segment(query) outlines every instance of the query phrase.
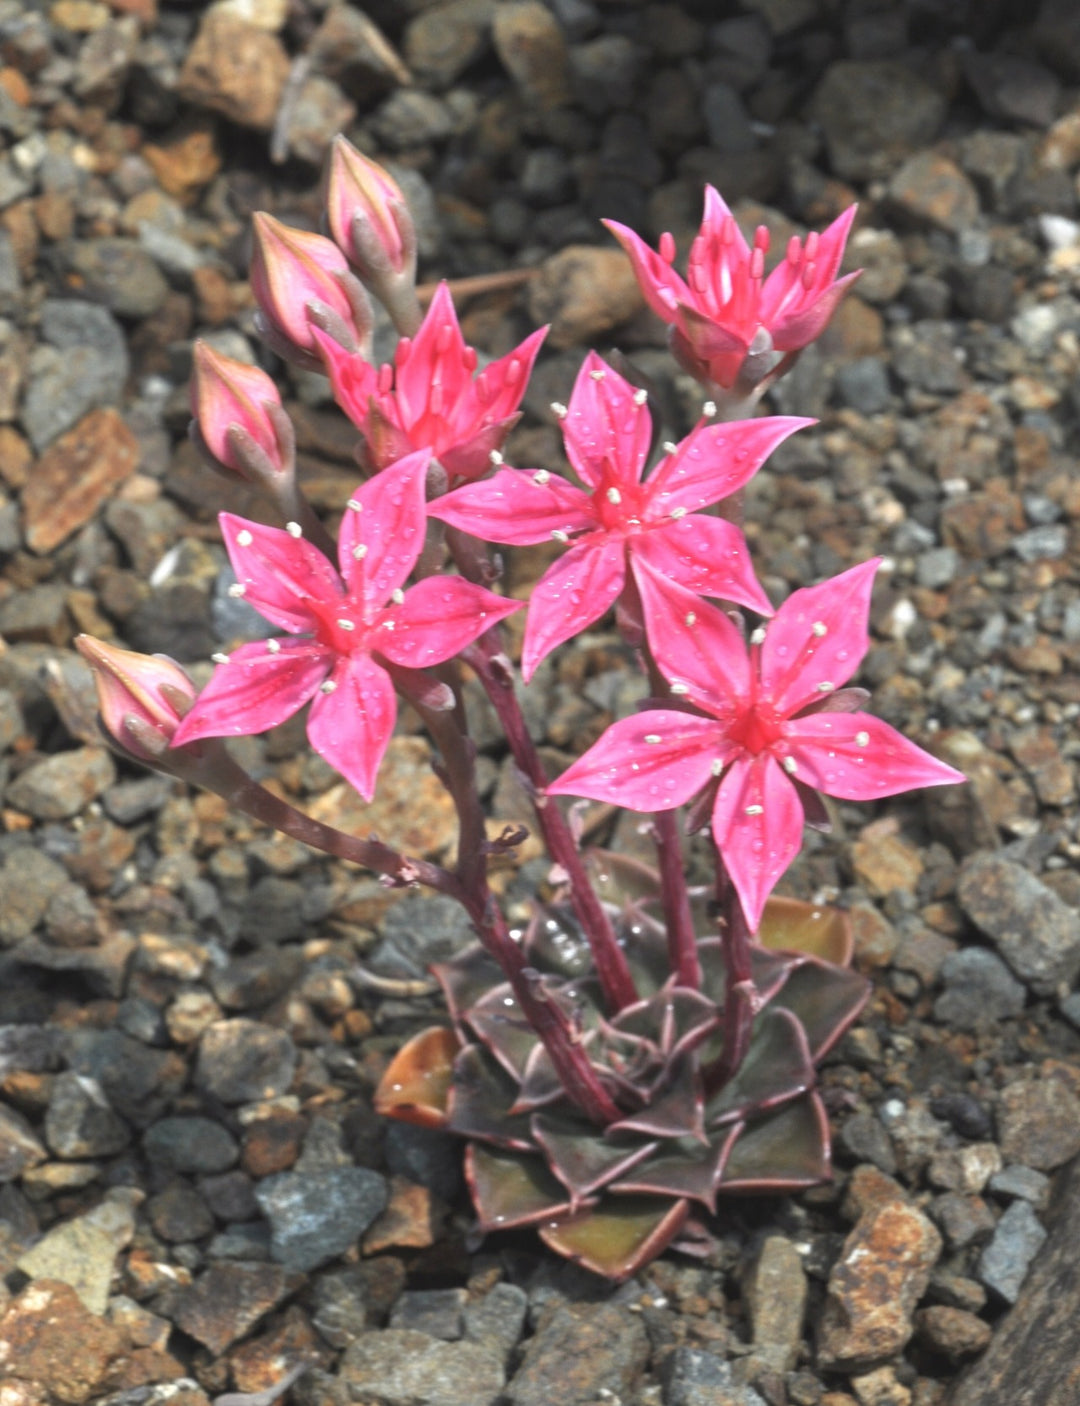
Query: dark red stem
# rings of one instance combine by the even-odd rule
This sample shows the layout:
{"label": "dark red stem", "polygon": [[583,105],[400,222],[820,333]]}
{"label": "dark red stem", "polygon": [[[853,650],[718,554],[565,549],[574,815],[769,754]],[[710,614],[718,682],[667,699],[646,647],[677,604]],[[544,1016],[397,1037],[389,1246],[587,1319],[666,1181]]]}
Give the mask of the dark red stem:
{"label": "dark red stem", "polygon": [[702,975],[697,948],[697,939],[683,866],[676,810],[654,812],[653,821],[654,836],[657,847],[661,882],[661,897],[665,920],[669,962],[679,985],[700,991]]}
{"label": "dark red stem", "polygon": [[758,1009],[758,994],[752,978],[752,936],[735,889],[726,872],[722,858],[717,855],[717,895],[725,973],[725,1003],[723,1017],[723,1049],[717,1059],[702,1072],[707,1098],[724,1086],[740,1069],[749,1047],[754,1018]]}

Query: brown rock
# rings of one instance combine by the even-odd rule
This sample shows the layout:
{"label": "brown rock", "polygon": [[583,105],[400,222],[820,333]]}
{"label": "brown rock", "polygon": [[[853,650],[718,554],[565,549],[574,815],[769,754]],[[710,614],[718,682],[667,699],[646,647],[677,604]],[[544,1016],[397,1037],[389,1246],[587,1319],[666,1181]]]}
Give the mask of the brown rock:
{"label": "brown rock", "polygon": [[1080,1152],[1080,1101],[1068,1086],[1058,1080],[1027,1079],[1007,1086],[1001,1093],[997,1114],[1002,1155],[1006,1163],[1018,1162],[1042,1171],[1052,1171]]}
{"label": "brown rock", "polygon": [[0,1392],[6,1399],[8,1378],[38,1385],[49,1401],[66,1406],[78,1406],[99,1390],[107,1374],[110,1362],[124,1352],[128,1342],[118,1328],[85,1310],[73,1287],[53,1281],[39,1280],[15,1297],[0,1323],[0,1383]]}
{"label": "brown rock", "polygon": [[923,872],[924,866],[916,850],[901,837],[895,817],[887,817],[865,827],[853,847],[853,864],[857,877],[874,896],[882,896],[895,891],[912,892]]}
{"label": "brown rock", "polygon": [[914,223],[954,233],[971,226],[979,216],[979,200],[974,186],[955,163],[945,156],[932,151],[923,151],[906,161],[894,177],[889,187],[889,201],[896,210]]}
{"label": "brown rock", "polygon": [[163,190],[183,204],[191,203],[202,189],[217,175],[221,167],[221,155],[217,148],[214,124],[205,120],[198,120],[171,140],[161,145],[148,143],[142,149],[142,156],[152,168]]}
{"label": "brown rock", "polygon": [[572,244],[546,260],[529,290],[529,312],[536,322],[551,322],[548,344],[557,350],[586,343],[632,317],[644,303],[629,261],[622,251]]}
{"label": "brown rock", "polygon": [[363,1254],[373,1255],[392,1247],[415,1248],[426,1248],[435,1243],[436,1233],[445,1215],[444,1209],[437,1204],[431,1192],[426,1188],[399,1177],[393,1177],[390,1184],[390,1198],[386,1208],[365,1233],[363,1241]]}
{"label": "brown rock", "polygon": [[850,295],[841,302],[820,339],[822,353],[833,359],[846,360],[875,355],[882,350],[884,343],[884,322],[880,313],[859,297]]}
{"label": "brown rock", "polygon": [[516,0],[496,7],[492,29],[493,41],[501,61],[525,96],[545,110],[569,101],[570,81],[567,46],[562,30],[550,9],[538,0]]}
{"label": "brown rock", "polygon": [[943,1353],[953,1361],[961,1361],[976,1355],[986,1347],[991,1337],[991,1326],[972,1312],[939,1304],[917,1312],[916,1321],[920,1340],[934,1350]]}
{"label": "brown rock", "polygon": [[254,1177],[262,1177],[291,1169],[299,1156],[309,1123],[302,1115],[280,1112],[265,1118],[260,1118],[246,1128],[242,1147],[241,1166]]}
{"label": "brown rock", "polygon": [[1076,786],[1072,767],[1062,754],[1062,749],[1051,729],[1032,727],[1018,733],[1011,739],[1010,750],[1014,758],[1029,775],[1039,799],[1044,805],[1068,806],[1076,799]]}
{"label": "brown rock", "polygon": [[218,112],[241,125],[266,132],[273,126],[289,71],[289,56],[276,36],[230,16],[210,11],[204,16],[194,42],[188,52],[178,83],[178,92],[182,98]]}
{"label": "brown rock", "polygon": [[818,1342],[818,1365],[823,1368],[856,1371],[872,1368],[901,1350],[914,1332],[912,1313],[929,1282],[930,1273],[942,1250],[942,1237],[927,1217],[914,1206],[891,1202],[865,1213],[848,1237],[842,1253],[829,1278],[828,1293]]}
{"label": "brown rock", "polygon": [[9,487],[16,489],[22,488],[28,481],[33,460],[33,454],[28,442],[22,434],[11,425],[0,425],[0,474]]}
{"label": "brown rock", "polygon": [[331,5],[314,36],[309,50],[314,68],[331,78],[338,79],[348,74],[364,78],[376,88],[411,84],[412,78],[409,70],[395,49],[372,20],[358,9],[346,4],[336,3]]}
{"label": "brown rock", "polygon": [[139,459],[138,442],[115,408],[103,408],[92,411],[44,452],[36,465],[22,495],[25,539],[31,550],[45,555],[93,518],[100,506],[136,469]]}
{"label": "brown rock", "polygon": [[246,1334],[255,1324],[299,1287],[302,1278],[275,1265],[245,1262],[220,1262],[213,1265],[190,1286],[177,1294],[172,1317],[180,1328],[218,1355]]}
{"label": "brown rock", "polygon": [[1001,555],[1010,547],[1016,535],[1024,529],[1026,519],[1020,497],[996,485],[986,492],[974,493],[946,505],[941,514],[943,543],[953,546],[965,556],[980,559]]}

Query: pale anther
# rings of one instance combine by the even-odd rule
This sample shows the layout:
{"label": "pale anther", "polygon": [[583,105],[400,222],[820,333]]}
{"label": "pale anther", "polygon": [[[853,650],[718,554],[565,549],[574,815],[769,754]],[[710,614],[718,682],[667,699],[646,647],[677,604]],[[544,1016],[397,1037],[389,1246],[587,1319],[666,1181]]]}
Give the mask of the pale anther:
{"label": "pale anther", "polygon": [[604,369],[597,369],[590,372],[590,378],[596,381],[600,381],[604,380],[606,373]]}
{"label": "pale anther", "polygon": [[715,417],[717,413],[717,406],[715,402],[711,400],[706,400],[702,407],[702,413],[704,417],[710,419]]}
{"label": "pale anther", "polygon": [[275,639],[271,639],[267,641],[267,649],[270,654],[275,655],[279,653],[281,649],[281,645],[279,641]]}
{"label": "pale anther", "polygon": [[686,516],[688,510],[684,507],[680,506],[673,509],[670,514],[671,519],[675,520],[679,520]]}
{"label": "pale anther", "polygon": [[294,521],[290,521],[286,523],[286,530],[290,537],[297,539],[302,537],[302,528],[300,524]]}
{"label": "pale anther", "polygon": [[551,409],[557,418],[562,419],[566,418],[568,411],[566,405],[556,401],[551,403]]}
{"label": "pale anther", "polygon": [[655,745],[661,742],[661,736],[657,734],[646,734],[643,739],[646,744]]}
{"label": "pale anther", "polygon": [[798,770],[798,766],[795,758],[791,756],[785,756],[782,761],[782,766],[785,772],[791,775],[795,774]]}
{"label": "pale anther", "polygon": [[550,481],[551,475],[549,471],[541,469],[536,472],[533,477],[534,483],[541,485],[547,484]]}
{"label": "pale anther", "polygon": [[243,597],[246,593],[246,585],[242,583],[235,583],[229,586],[227,594],[232,598],[236,599]]}
{"label": "pale anther", "polygon": [[746,806],[745,811],[746,816],[757,816],[763,814],[764,810],[764,806],[757,804]]}
{"label": "pale anther", "polygon": [[829,693],[835,690],[835,684],[830,681],[821,681],[816,686],[817,691],[824,693]]}
{"label": "pale anther", "polygon": [[394,603],[399,605],[403,603],[405,599],[405,594],[403,590],[399,588],[397,588],[391,592],[391,599]]}
{"label": "pale anther", "polygon": [[244,547],[251,545],[253,538],[252,534],[245,529],[238,532],[236,540],[238,545]]}
{"label": "pale anther", "polygon": [[684,623],[689,627],[693,626],[696,622],[696,614],[693,612],[688,612],[684,619]]}
{"label": "pale anther", "polygon": [[868,746],[870,742],[870,737],[868,732],[864,731],[860,731],[855,736],[854,740],[857,747],[864,748]]}
{"label": "pale anther", "polygon": [[828,627],[823,621],[817,621],[812,624],[811,631],[814,636],[818,638],[824,637],[828,632]]}
{"label": "pale anther", "polygon": [[670,455],[676,453],[678,447],[675,442],[668,440],[663,442],[662,448],[665,453]]}
{"label": "pale anther", "polygon": [[713,777],[719,777],[723,769],[723,764],[720,759],[714,759],[710,765],[710,772]]}
{"label": "pale anther", "polygon": [[616,487],[609,487],[606,492],[607,500],[614,505],[621,503],[621,494]]}
{"label": "pale anther", "polygon": [[764,643],[766,636],[766,631],[764,626],[757,626],[749,636],[751,645],[760,645]]}
{"label": "pale anther", "polygon": [[555,529],[551,531],[551,538],[557,542],[564,543],[570,539],[568,533],[559,529]]}
{"label": "pale anther", "polygon": [[670,684],[670,692],[675,695],[680,696],[689,694],[689,686],[681,682],[675,682]]}
{"label": "pale anther", "polygon": [[633,396],[634,403],[638,406],[642,406],[646,404],[648,399],[648,392],[644,389],[638,389]]}
{"label": "pale anther", "polygon": [[366,544],[360,543],[353,547],[351,554],[354,560],[361,560],[367,555],[368,549]]}
{"label": "pale anther", "polygon": [[330,694],[336,690],[337,684],[331,679],[326,679],[320,686],[319,691],[324,694]]}
{"label": "pale anther", "polygon": [[501,466],[504,462],[503,454],[496,450],[492,450],[489,454],[489,463],[495,467]]}
{"label": "pale anther", "polygon": [[341,618],[336,621],[337,626],[344,631],[349,632],[353,631],[355,628],[355,623],[351,620],[345,618]]}
{"label": "pale anther", "polygon": [[363,508],[361,502],[355,499],[350,498],[347,502],[346,507],[354,511],[359,511]]}
{"label": "pale anther", "polygon": [[221,665],[229,663],[229,656],[223,653],[215,653],[210,656],[213,663]]}

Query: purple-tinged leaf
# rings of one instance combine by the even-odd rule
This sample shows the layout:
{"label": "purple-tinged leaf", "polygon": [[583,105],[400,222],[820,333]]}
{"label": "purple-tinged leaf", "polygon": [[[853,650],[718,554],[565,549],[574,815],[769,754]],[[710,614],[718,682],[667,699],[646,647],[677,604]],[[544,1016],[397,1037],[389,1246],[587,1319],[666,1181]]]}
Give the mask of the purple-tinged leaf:
{"label": "purple-tinged leaf", "polygon": [[819,1095],[810,1092],[759,1119],[741,1126],[741,1131],[730,1152],[721,1180],[721,1191],[771,1192],[809,1187],[828,1179],[831,1174],[831,1158],[828,1119]]}
{"label": "purple-tinged leaf", "polygon": [[800,1023],[788,1010],[772,1006],[759,1014],[755,1021],[749,1049],[738,1071],[706,1105],[706,1124],[710,1129],[763,1112],[810,1089],[816,1081],[807,1038]]}
{"label": "purple-tinged leaf", "polygon": [[481,1230],[488,1232],[528,1225],[569,1214],[570,1206],[565,1190],[549,1171],[541,1157],[534,1152],[525,1154],[493,1149],[472,1142],[466,1150],[465,1171]]}
{"label": "purple-tinged leaf", "polygon": [[682,1199],[670,1204],[654,1197],[608,1196],[595,1209],[586,1209],[574,1214],[552,1216],[539,1230],[540,1237],[555,1251],[588,1269],[616,1282],[624,1281],[659,1255],[679,1232],[688,1214],[688,1202]]}

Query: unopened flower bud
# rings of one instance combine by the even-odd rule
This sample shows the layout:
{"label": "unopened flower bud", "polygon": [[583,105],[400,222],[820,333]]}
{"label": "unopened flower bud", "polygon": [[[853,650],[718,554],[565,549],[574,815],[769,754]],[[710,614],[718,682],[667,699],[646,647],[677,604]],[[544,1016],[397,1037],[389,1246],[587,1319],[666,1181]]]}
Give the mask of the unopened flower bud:
{"label": "unopened flower bud", "polygon": [[401,274],[414,264],[416,242],[414,225],[401,189],[385,169],[362,154],[343,136],[338,135],[331,145],[327,177],[326,200],[329,227],[335,241],[365,282],[376,282],[390,272]]}
{"label": "unopened flower bud", "polygon": [[178,726],[194,702],[197,690],[179,665],[162,655],[147,656],[108,644],[81,634],[74,643],[93,670],[102,723],[106,732],[124,751],[152,764],[167,751]]}
{"label": "unopened flower bud", "polygon": [[370,311],[366,308],[363,288],[350,273],[345,257],[332,241],[314,233],[287,226],[262,211],[253,216],[254,244],[250,268],[250,283],[274,349],[305,364],[320,364],[313,328],[317,326],[351,352],[358,350],[370,326]]}
{"label": "unopened flower bud", "polygon": [[219,467],[250,477],[250,440],[264,456],[267,468],[278,473],[289,472],[290,446],[281,444],[282,415],[281,397],[273,380],[259,368],[220,354],[204,341],[196,340],[193,353],[194,362],[191,386],[191,407],[205,448]]}

